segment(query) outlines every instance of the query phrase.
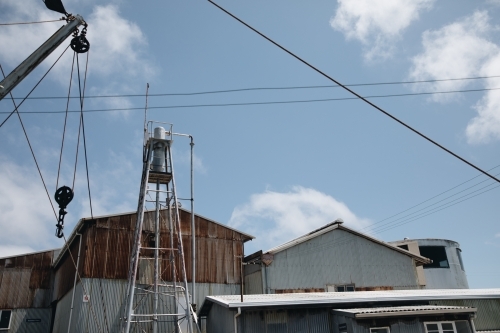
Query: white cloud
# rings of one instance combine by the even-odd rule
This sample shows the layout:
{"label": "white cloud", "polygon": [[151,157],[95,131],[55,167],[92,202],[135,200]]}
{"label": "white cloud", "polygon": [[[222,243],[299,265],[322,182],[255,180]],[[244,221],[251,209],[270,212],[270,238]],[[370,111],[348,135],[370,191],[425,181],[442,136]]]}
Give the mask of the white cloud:
{"label": "white cloud", "polygon": [[[426,31],[423,35],[423,52],[412,59],[413,64],[409,76],[412,80],[425,80],[482,76],[494,75],[500,73],[500,47],[489,40],[489,34],[496,30],[489,22],[489,16],[487,11],[477,11],[470,16],[455,22],[435,31]],[[469,143],[483,143],[496,139],[500,139],[500,96],[497,91],[488,91],[484,96],[473,108],[479,113],[467,126],[466,133]],[[458,80],[456,81],[444,81],[418,85],[413,88],[417,91],[446,91],[463,89],[474,82],[469,80]],[[441,103],[457,99],[457,94],[436,94],[430,98]],[[500,88],[500,79],[490,79],[485,81],[485,88]]]}
{"label": "white cloud", "polygon": [[28,246],[5,245],[0,245],[0,258],[2,257],[6,257],[33,252],[35,252],[36,251],[32,248]]}
{"label": "white cloud", "polygon": [[[87,37],[90,43],[88,74],[88,91],[93,91],[97,94],[123,94],[135,92],[139,82],[143,82],[155,75],[156,69],[147,56],[147,39],[138,25],[122,17],[118,7],[114,5],[98,5],[93,7],[92,13],[83,18],[89,23]],[[3,27],[0,36],[0,57],[7,72],[14,68],[55,32],[65,21],[54,23],[48,23],[32,25],[18,25]],[[57,19],[62,16],[45,8],[42,1],[28,0],[20,2],[15,0],[5,0],[0,3],[0,18],[6,22],[21,22]],[[70,48],[52,70],[46,80],[55,80],[63,87],[67,87],[69,79],[73,51]],[[70,37],[39,66],[45,71],[51,66],[70,42]],[[114,100],[106,100],[104,104],[108,106],[128,107],[131,103],[123,98],[118,102]],[[83,75],[85,64],[86,55],[80,55],[80,67]]]}
{"label": "white cloud", "polygon": [[[488,12],[482,11],[448,25],[436,31],[426,31],[423,35],[423,52],[412,59],[412,67],[409,75],[412,80],[425,80],[470,77],[480,75],[481,67],[484,62],[499,51],[499,47],[487,39],[488,34],[492,29],[489,23]],[[445,91],[461,89],[471,82],[463,79],[458,81],[444,81],[417,85],[414,89],[422,91]],[[431,97],[436,101],[448,101],[457,97],[450,94],[438,94]]]}
{"label": "white cloud", "polygon": [[370,221],[358,217],[343,203],[328,195],[314,189],[295,186],[288,192],[283,193],[270,191],[252,195],[249,202],[235,208],[229,222],[230,226],[254,235],[256,239],[247,245],[247,252],[249,247],[255,250],[265,250],[283,243],[333,221],[337,218],[342,218],[348,227],[359,228],[367,226]]}
{"label": "white cloud", "polygon": [[390,57],[393,51],[393,43],[400,38],[402,33],[407,29],[412,22],[418,19],[421,12],[432,7],[434,0],[383,0],[379,1],[363,0],[337,0],[339,4],[335,16],[330,20],[330,24],[334,29],[343,33],[347,39],[354,39],[363,43],[367,48],[365,55],[366,60]]}
{"label": "white cloud", "polygon": [[46,194],[36,170],[34,166],[31,168],[21,167],[10,162],[0,159],[0,203],[0,243],[5,251],[22,251],[34,249],[37,250],[56,247],[54,246],[56,238],[52,234],[55,230],[56,219],[52,210]]}
{"label": "white cloud", "polygon": [[[478,143],[486,143],[496,139],[496,140],[500,140],[500,90],[492,90],[485,93],[483,97],[474,107],[478,114],[477,116],[470,121],[466,129],[466,133],[469,143],[477,144]],[[480,74],[484,76],[494,73],[500,73],[500,51],[496,56],[489,60],[482,68]],[[487,80],[486,88],[500,88],[500,80],[499,78]]]}

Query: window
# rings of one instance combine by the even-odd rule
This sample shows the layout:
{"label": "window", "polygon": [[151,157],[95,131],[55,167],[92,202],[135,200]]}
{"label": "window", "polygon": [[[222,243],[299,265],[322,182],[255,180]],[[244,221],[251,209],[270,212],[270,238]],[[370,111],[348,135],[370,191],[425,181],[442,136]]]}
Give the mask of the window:
{"label": "window", "polygon": [[335,286],[335,291],[340,292],[354,292],[355,290],[355,286],[353,285],[339,285]]}
{"label": "window", "polygon": [[375,328],[370,328],[370,333],[390,333],[390,328],[388,327],[379,327]]}
{"label": "window", "polygon": [[456,251],[457,249],[457,257],[458,255],[460,265],[462,270],[465,271],[462,258],[461,253],[462,252],[461,249],[457,248]]}
{"label": "window", "polygon": [[11,310],[0,310],[0,330],[8,330],[10,327]]}
{"label": "window", "polygon": [[407,244],[403,245],[398,245],[398,247],[407,251],[409,251],[409,248]]}
{"label": "window", "polygon": [[421,256],[429,258],[433,261],[432,263],[423,265],[423,269],[434,268],[449,268],[449,265],[446,253],[445,247],[441,246],[420,246],[419,248]]}
{"label": "window", "polygon": [[430,322],[424,323],[426,331],[426,333],[467,333],[471,332],[469,326],[470,328],[468,321],[458,321],[454,322]]}

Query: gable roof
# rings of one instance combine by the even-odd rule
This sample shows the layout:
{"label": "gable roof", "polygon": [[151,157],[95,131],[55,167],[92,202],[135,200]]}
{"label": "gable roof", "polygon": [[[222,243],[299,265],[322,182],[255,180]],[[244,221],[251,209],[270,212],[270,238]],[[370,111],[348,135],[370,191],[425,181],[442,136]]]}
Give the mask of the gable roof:
{"label": "gable roof", "polygon": [[[67,251],[68,247],[74,240],[84,225],[86,223],[95,220],[99,219],[117,217],[121,216],[137,214],[137,210],[132,212],[128,212],[113,214],[104,215],[91,217],[81,218],[73,229],[72,233],[70,235],[67,239],[67,243],[63,246],[58,256],[54,261],[54,266],[56,266],[63,257]],[[255,237],[223,224],[203,216],[199,214],[195,213],[194,216],[203,219],[209,222],[230,230],[240,234],[246,238],[243,242],[255,239]],[[179,210],[189,214],[192,214],[189,210],[179,207]],[[145,210],[144,212],[150,212],[154,210]],[[167,210],[164,208],[160,210]]]}
{"label": "gable roof", "polygon": [[297,238],[263,252],[264,253],[275,254],[297,245],[303,243],[307,241],[334,230],[342,230],[363,238],[367,240],[378,244],[408,256],[414,259],[417,265],[429,264],[433,261],[420,255],[413,254],[407,251],[396,246],[375,238],[368,235],[347,227],[343,226],[343,221],[339,219],[335,221]]}

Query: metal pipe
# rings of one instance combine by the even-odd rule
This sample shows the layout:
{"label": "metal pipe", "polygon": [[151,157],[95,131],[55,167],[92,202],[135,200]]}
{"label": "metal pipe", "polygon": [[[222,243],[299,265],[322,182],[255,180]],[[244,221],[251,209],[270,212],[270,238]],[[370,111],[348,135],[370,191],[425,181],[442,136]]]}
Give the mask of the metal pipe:
{"label": "metal pipe", "polygon": [[238,312],[235,314],[234,319],[234,333],[237,333],[238,332],[237,325],[237,319],[241,314],[241,309],[242,308],[238,307]]}
{"label": "metal pipe", "polygon": [[[68,325],[67,333],[70,333],[71,322],[72,318],[72,314],[74,306],[75,291],[78,273],[79,264],[81,249],[82,234],[76,232],[76,236],[74,237],[78,236],[80,237],[78,254],[74,279],[74,283],[73,287],[71,303],[69,318]],[[68,251],[70,251],[69,246],[68,244]]]}
{"label": "metal pipe", "polygon": [[85,23],[84,19],[79,15],[75,15],[72,20],[58,30],[44,43],[27,58],[7,76],[4,80],[0,82],[0,101],[13,89],[62,43],[66,38],[70,36],[77,27]]}
{"label": "metal pipe", "polygon": [[156,187],[157,190],[156,195],[155,225],[155,239],[154,262],[154,304],[153,327],[153,333],[157,333],[158,331],[158,286],[159,280],[158,282],[159,276],[159,252],[158,248],[160,247],[160,232],[159,223],[160,215],[159,211],[160,207],[160,191],[159,193],[160,185],[159,180],[157,180]]}
{"label": "metal pipe", "polygon": [[[170,259],[171,271],[174,289],[175,313],[178,313],[177,304],[178,299],[177,295],[176,274],[174,251],[170,251]],[[167,183],[167,196],[166,200],[167,208],[168,219],[170,234],[170,247],[174,249],[173,225],[171,212],[170,197],[168,190],[169,186]],[[175,333],[178,333],[179,329],[178,321],[178,317],[175,317],[176,324],[175,327]]]}
{"label": "metal pipe", "polygon": [[[179,252],[180,262],[184,264],[181,267],[182,277],[184,281],[186,290],[185,291],[185,295],[186,305],[190,305],[189,300],[189,296],[187,279],[185,263],[183,249],[183,244],[181,230],[180,219],[177,202],[177,197],[175,181],[173,162],[170,143],[169,143],[167,148],[169,158],[172,177],[172,193],[174,202],[176,205],[175,214],[175,218],[178,235],[179,248]],[[192,315],[191,310],[188,306],[186,312],[186,317],[188,325],[188,332],[193,333],[193,323],[191,315]]]}
{"label": "metal pipe", "polygon": [[193,157],[194,141],[192,136],[190,136],[191,155],[190,168],[191,168],[190,172],[191,182],[190,181],[191,189],[191,230],[192,264],[192,303],[196,308],[196,247],[196,230],[195,226],[194,205],[194,176]]}

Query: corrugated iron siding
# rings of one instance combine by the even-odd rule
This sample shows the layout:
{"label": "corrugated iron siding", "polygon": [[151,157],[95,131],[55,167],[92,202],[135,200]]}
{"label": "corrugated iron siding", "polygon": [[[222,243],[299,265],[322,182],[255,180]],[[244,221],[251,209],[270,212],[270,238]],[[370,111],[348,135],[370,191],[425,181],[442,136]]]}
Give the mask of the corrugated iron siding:
{"label": "corrugated iron siding", "polygon": [[477,308],[477,318],[473,320],[477,331],[486,330],[500,330],[500,299],[482,299],[480,300],[453,300],[431,301],[430,304],[435,305],[458,306],[464,306]]}
{"label": "corrugated iron siding", "polygon": [[[240,332],[245,333],[286,333],[291,332],[314,333],[321,333],[330,332],[329,315],[329,309],[323,308],[319,309],[295,309],[265,310],[243,311],[239,321]],[[210,317],[214,309],[212,308],[206,325],[213,325],[212,321],[218,322],[219,317],[214,316]],[[218,314],[223,316],[225,319],[225,314]],[[224,309],[228,312],[230,310]]]}
{"label": "corrugated iron siding", "polygon": [[[206,333],[234,333],[234,316],[237,312],[223,307],[214,303],[207,319],[206,326]],[[243,332],[239,328],[237,332]],[[260,331],[257,333],[263,333],[266,331]],[[237,320],[240,322],[241,318]]]}
{"label": "corrugated iron siding", "polygon": [[[16,309],[12,311],[11,318],[10,327],[9,332],[22,333],[50,333],[50,326],[52,309],[35,309]],[[27,319],[39,319],[41,322],[27,322]]]}
{"label": "corrugated iron siding", "polygon": [[386,287],[410,289],[419,288],[413,259],[403,254],[342,230],[334,230],[275,254],[274,259],[270,266],[265,267],[269,292],[273,293],[277,289],[325,289],[326,285],[355,284],[356,288],[375,287],[380,289]]}
{"label": "corrugated iron siding", "polygon": [[[130,214],[117,216],[100,218],[89,222],[83,230],[82,249],[79,272],[81,276],[86,278],[127,279],[131,248],[136,220],[136,214]],[[197,242],[196,246],[197,254],[197,283],[222,284],[240,284],[240,258],[243,254],[243,243],[248,237],[233,230],[196,216],[195,221]],[[75,270],[70,257],[67,253],[57,266],[56,279],[57,290],[54,299],[61,299],[72,287]],[[192,280],[190,213],[180,210],[184,254],[188,282]],[[154,212],[147,211],[145,215],[142,236],[142,246],[147,247],[153,246],[153,224]],[[178,248],[177,237],[174,237],[174,244],[170,244],[167,211],[161,210],[161,248]],[[169,251],[164,251],[161,256],[162,264],[162,280],[167,281],[172,281],[169,257]],[[70,247],[75,263],[77,258],[79,238],[77,236]],[[143,250],[140,257],[153,257],[153,250]],[[180,268],[180,261],[177,255],[176,268]],[[142,268],[149,264],[141,264]]]}
{"label": "corrugated iron siding", "polygon": [[[107,279],[93,279],[83,278],[83,286],[78,282],[75,292],[75,298],[71,328],[70,332],[120,332],[121,318],[123,314],[123,306],[126,294],[127,280]],[[68,325],[71,303],[72,289],[57,304],[53,333],[66,333]],[[239,285],[209,284],[199,283],[197,287],[197,298],[200,306],[206,295],[236,294],[240,292]],[[142,298],[142,295],[138,295],[135,300],[135,304],[141,304],[135,309],[135,313],[153,313],[152,296]],[[160,296],[160,313],[181,313],[182,309],[175,310],[175,303],[172,297]],[[151,323],[133,324],[133,331],[142,332],[143,328],[147,333],[151,328]],[[171,323],[161,322],[159,326],[160,332],[172,332],[173,328]],[[84,288],[90,299],[89,303],[83,303]],[[140,285],[141,289],[149,286]],[[162,320],[169,320],[165,316]]]}
{"label": "corrugated iron siding", "polygon": [[21,308],[36,308],[49,307],[51,300],[51,292],[52,284],[51,278],[52,270],[51,266],[54,251],[48,251],[39,253],[3,259],[0,260],[0,308],[14,309]]}

